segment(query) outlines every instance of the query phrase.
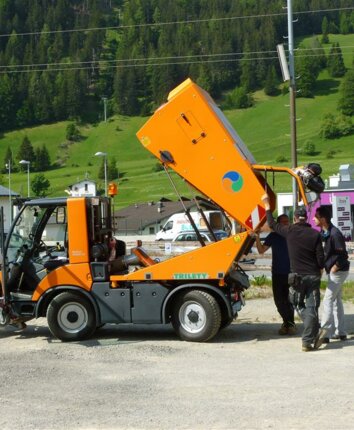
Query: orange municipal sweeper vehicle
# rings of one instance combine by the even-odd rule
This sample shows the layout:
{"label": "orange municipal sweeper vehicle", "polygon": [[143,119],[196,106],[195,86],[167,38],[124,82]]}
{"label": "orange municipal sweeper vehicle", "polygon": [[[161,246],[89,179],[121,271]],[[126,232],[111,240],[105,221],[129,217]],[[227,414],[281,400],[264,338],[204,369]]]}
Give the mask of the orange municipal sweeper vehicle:
{"label": "orange municipal sweeper vehicle", "polygon": [[0,312],[0,325],[21,324],[35,318],[46,317],[51,334],[63,341],[81,340],[92,335],[98,327],[106,323],[164,324],[171,322],[179,338],[190,341],[208,341],[235,318],[243,305],[243,292],[249,285],[247,276],[237,264],[241,257],[248,252],[252,243],[251,232],[265,223],[265,211],[260,198],[267,189],[274,209],[275,197],[267,183],[264,172],[285,171],[294,177],[297,182],[300,200],[308,204],[307,188],[316,188],[316,174],[309,169],[295,170],[258,165],[233,128],[208,94],[188,79],[169,94],[168,102],[161,106],[137,134],[142,145],[159,159],[177,192],[169,172],[171,168],[210,203],[236,221],[243,231],[205,246],[200,236],[201,248],[158,262],[149,257],[141,247],[134,248],[127,255],[125,243],[114,238],[110,199],[103,197],[37,199],[24,202],[4,242],[3,228],[1,236],[2,262]]}

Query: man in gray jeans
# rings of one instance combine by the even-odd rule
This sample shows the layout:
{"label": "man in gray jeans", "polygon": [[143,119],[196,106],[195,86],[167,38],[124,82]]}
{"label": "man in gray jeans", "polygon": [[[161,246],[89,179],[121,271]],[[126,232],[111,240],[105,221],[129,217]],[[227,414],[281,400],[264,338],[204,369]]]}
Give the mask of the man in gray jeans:
{"label": "man in gray jeans", "polygon": [[342,300],[342,286],[348,276],[350,263],[349,264],[344,238],[340,230],[331,223],[331,216],[329,211],[326,207],[322,206],[316,210],[314,220],[317,226],[321,227],[321,234],[324,245],[325,263],[325,270],[328,276],[328,282],[323,302],[323,312],[321,322],[321,330],[315,344],[317,348],[323,343],[329,343],[330,338],[335,339],[346,340],[347,336],[344,325],[344,310]]}

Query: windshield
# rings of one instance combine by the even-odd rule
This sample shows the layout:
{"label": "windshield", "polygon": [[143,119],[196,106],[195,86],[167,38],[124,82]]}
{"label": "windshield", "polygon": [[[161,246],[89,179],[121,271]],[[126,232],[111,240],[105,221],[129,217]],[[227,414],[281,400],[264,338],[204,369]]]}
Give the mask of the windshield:
{"label": "windshield", "polygon": [[9,237],[7,251],[7,255],[10,261],[14,259],[15,257],[24,246],[27,248],[31,248],[33,243],[34,238],[36,234],[36,231],[45,213],[45,209],[37,206],[27,206],[21,213]]}

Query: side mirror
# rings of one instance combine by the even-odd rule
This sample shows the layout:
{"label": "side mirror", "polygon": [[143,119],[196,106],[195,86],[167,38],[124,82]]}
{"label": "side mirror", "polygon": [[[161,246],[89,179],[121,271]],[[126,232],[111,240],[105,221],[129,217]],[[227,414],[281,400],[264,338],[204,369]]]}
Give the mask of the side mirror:
{"label": "side mirror", "polygon": [[65,224],[66,222],[66,214],[65,207],[57,207],[56,214],[56,224]]}

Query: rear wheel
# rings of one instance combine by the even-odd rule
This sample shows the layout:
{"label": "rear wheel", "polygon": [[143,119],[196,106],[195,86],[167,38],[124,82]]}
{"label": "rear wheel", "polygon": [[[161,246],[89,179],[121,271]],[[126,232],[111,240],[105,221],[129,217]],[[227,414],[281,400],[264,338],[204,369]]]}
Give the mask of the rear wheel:
{"label": "rear wheel", "polygon": [[220,308],[215,298],[210,294],[201,290],[193,290],[185,292],[177,297],[173,305],[172,320],[172,324],[176,332],[182,340],[200,342],[207,341],[213,338],[219,330],[221,322],[221,315]]}
{"label": "rear wheel", "polygon": [[78,294],[67,292],[63,292],[54,298],[49,304],[47,312],[47,319],[50,331],[56,337],[63,341],[75,341],[84,339],[92,335],[96,328],[95,316],[91,305],[88,299]]}

